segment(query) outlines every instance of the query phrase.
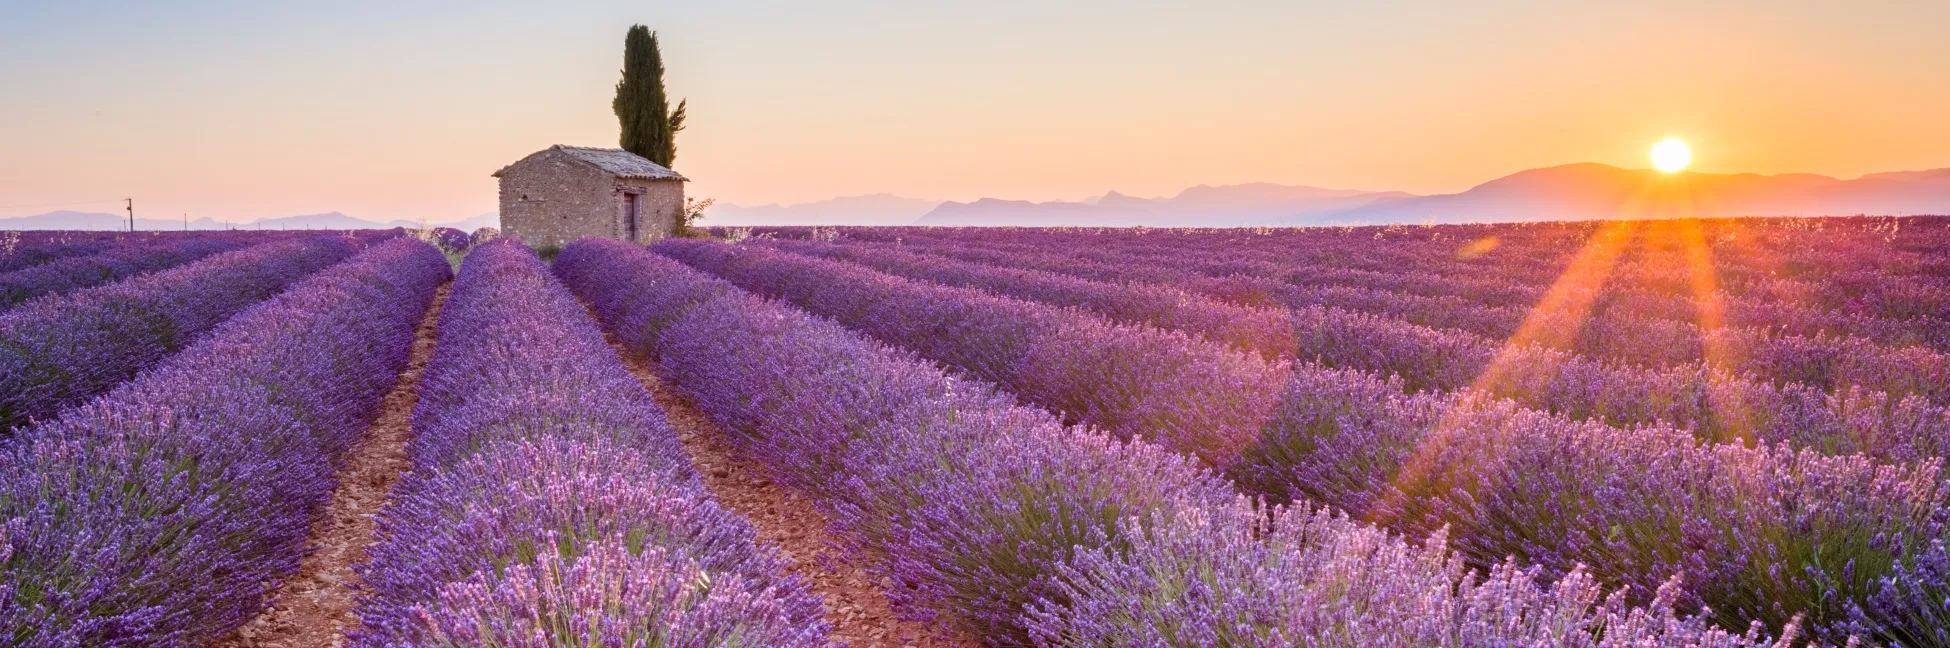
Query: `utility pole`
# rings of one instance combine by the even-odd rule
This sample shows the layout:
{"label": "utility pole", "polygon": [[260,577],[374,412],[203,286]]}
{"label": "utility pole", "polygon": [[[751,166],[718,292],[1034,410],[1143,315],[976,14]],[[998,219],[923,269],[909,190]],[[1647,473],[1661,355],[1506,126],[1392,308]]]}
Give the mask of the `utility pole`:
{"label": "utility pole", "polygon": [[132,198],[125,198],[129,219],[129,232],[135,232],[135,221],[133,213],[133,203]]}
{"label": "utility pole", "polygon": [[187,217],[187,213],[183,213],[183,228],[186,233],[189,229]]}

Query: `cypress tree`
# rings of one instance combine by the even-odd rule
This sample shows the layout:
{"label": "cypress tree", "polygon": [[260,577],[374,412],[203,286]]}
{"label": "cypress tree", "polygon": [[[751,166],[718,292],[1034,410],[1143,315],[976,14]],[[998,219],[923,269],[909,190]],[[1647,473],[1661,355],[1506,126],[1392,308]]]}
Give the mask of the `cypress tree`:
{"label": "cypress tree", "polygon": [[675,134],[683,129],[687,103],[680,101],[675,110],[670,109],[663,82],[664,71],[656,34],[642,25],[634,25],[629,29],[626,38],[622,76],[616,87],[613,109],[620,122],[620,147],[668,168],[672,167],[676,152]]}

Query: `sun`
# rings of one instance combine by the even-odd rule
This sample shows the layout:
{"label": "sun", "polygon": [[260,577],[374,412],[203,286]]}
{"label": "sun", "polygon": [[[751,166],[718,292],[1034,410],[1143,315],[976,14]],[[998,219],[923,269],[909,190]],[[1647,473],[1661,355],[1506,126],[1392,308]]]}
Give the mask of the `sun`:
{"label": "sun", "polygon": [[1669,137],[1656,143],[1650,151],[1649,156],[1654,167],[1663,172],[1670,173],[1681,171],[1688,167],[1692,160],[1693,155],[1690,146],[1684,141],[1674,137]]}

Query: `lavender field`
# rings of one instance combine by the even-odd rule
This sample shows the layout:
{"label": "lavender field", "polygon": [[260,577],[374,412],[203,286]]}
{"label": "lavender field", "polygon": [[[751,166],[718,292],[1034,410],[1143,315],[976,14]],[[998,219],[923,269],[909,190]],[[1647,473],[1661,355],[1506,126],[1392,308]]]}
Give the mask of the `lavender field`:
{"label": "lavender field", "polygon": [[721,228],[645,246],[598,238],[537,250],[489,231],[30,233],[0,243],[0,644],[24,646],[1346,646],[1836,646],[1950,648],[1950,217],[1634,221],[1285,229]]}

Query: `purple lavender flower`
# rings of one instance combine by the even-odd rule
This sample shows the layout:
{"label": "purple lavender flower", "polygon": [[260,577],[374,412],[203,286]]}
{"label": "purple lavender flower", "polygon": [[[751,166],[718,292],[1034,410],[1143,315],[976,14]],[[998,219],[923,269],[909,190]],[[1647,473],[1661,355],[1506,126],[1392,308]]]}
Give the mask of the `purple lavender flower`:
{"label": "purple lavender flower", "polygon": [[[21,432],[7,443],[0,464],[0,520],[5,520],[0,563],[0,633],[20,646],[107,646],[202,645],[256,616],[277,581],[296,570],[313,512],[330,496],[334,461],[354,442],[403,368],[416,324],[450,271],[431,245],[404,240],[382,243],[232,318],[189,347],[93,401]],[[302,253],[315,244],[273,246],[286,253]]]}
{"label": "purple lavender flower", "polygon": [[66,258],[0,275],[0,310],[7,309],[33,298],[50,294],[61,294],[77,289],[110,282],[140,273],[158,270],[197,260],[213,254],[238,249],[239,244],[217,238],[196,237],[154,242],[145,241],[117,246],[100,254]]}
{"label": "purple lavender flower", "polygon": [[734,283],[792,303],[1005,388],[1062,416],[1066,422],[1088,424],[1125,438],[1142,437],[1221,466],[1252,442],[1275,400],[1288,370],[1284,362],[1271,363],[1183,333],[1115,324],[1087,313],[994,296],[980,291],[904,279],[858,266],[749,247],[738,248],[694,240],[661,241],[654,250],[727,277]]}
{"label": "purple lavender flower", "polygon": [[1484,572],[1470,572],[1438,533],[1419,546],[1332,512],[1301,509],[1259,512],[1242,500],[1233,505],[1193,512],[1146,524],[1130,519],[1122,528],[1130,543],[1124,551],[1088,550],[1063,569],[1067,605],[1037,604],[1029,613],[1032,635],[1045,646],[1477,646],[1629,647],[1644,646],[1784,647],[1793,645],[1798,629],[1790,623],[1777,641],[1764,637],[1757,626],[1738,636],[1715,626],[1706,618],[1677,612],[1678,581],[1668,582],[1645,608],[1629,606],[1621,594],[1610,594],[1586,572],[1578,568],[1545,586],[1536,572],[1505,561]]}
{"label": "purple lavender flower", "polygon": [[785,560],[775,548],[758,543],[749,522],[713,504],[659,407],[627,370],[581,306],[519,241],[486,242],[468,255],[440,319],[440,340],[423,377],[410,451],[414,464],[380,518],[381,541],[370,550],[374,561],[362,571],[369,591],[358,612],[366,627],[354,637],[356,645],[715,646],[720,645],[825,646],[827,633],[818,598],[785,571]]}
{"label": "purple lavender flower", "polygon": [[0,428],[23,425],[98,394],[191,343],[234,314],[281,291],[293,283],[352,255],[356,249],[342,239],[320,237],[274,242],[212,256],[190,264],[60,296],[42,299],[0,315]]}

